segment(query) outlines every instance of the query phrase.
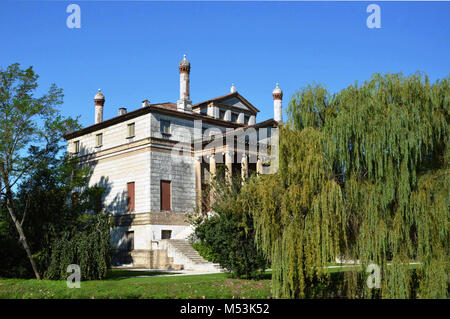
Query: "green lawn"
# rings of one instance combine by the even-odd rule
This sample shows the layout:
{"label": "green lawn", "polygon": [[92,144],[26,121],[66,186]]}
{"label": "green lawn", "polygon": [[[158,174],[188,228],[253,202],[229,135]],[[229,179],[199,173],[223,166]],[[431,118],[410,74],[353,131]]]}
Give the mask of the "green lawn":
{"label": "green lawn", "polygon": [[65,281],[60,281],[24,279],[0,279],[0,298],[88,298],[92,299],[121,298],[270,298],[270,277],[260,280],[249,280],[233,279],[222,273],[218,274],[165,277],[140,277],[124,278],[124,276],[152,276],[161,274],[161,272],[150,272],[119,270],[113,270],[109,274],[107,279],[101,280],[81,282],[81,288],[68,289]]}
{"label": "green lawn", "polygon": [[[109,270],[107,279],[81,282],[81,288],[68,289],[65,281],[60,281],[25,279],[0,279],[0,299],[5,298],[73,298],[106,299],[111,298],[115,299],[138,298],[182,298],[186,299],[217,298],[244,298],[265,299],[271,297],[271,273],[267,272],[263,279],[257,280],[234,279],[223,273],[202,275],[155,277],[156,275],[169,274],[159,271],[140,271],[117,269]],[[352,267],[344,266],[342,267],[328,269],[332,279],[328,287],[319,283],[314,287],[314,295],[319,298],[330,297],[339,297],[340,293],[336,290],[342,279],[343,272],[356,269]],[[409,267],[416,268],[415,264]]]}

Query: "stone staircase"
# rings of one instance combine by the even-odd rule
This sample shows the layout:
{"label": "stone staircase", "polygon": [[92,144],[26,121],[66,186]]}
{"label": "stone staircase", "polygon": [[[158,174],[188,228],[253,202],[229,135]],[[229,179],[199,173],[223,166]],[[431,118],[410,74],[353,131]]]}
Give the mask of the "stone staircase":
{"label": "stone staircase", "polygon": [[202,257],[198,253],[191,245],[190,243],[182,239],[179,240],[175,239],[171,239],[169,240],[165,240],[168,251],[169,257],[174,257],[174,264],[183,264],[185,270],[201,271],[208,272],[217,272],[222,270],[219,265],[207,261]]}

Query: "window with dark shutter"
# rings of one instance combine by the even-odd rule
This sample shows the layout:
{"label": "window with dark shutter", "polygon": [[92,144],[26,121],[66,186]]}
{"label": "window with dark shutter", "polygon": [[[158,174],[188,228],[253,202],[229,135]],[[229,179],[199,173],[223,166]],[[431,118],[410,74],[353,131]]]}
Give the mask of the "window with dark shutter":
{"label": "window with dark shutter", "polygon": [[135,136],[135,123],[130,123],[132,124],[128,124],[128,136],[126,137],[130,138]]}
{"label": "window with dark shutter", "polygon": [[161,211],[170,211],[171,209],[171,182],[169,181],[165,181],[161,180],[160,191],[160,199],[161,203],[160,207]]}
{"label": "window with dark shutter", "polygon": [[160,130],[163,135],[169,135],[170,133],[170,121],[164,120],[160,120]]}
{"label": "window with dark shutter", "polygon": [[79,193],[77,192],[73,192],[72,195],[72,207],[75,208],[78,204]]}
{"label": "window with dark shutter", "polygon": [[101,133],[99,134],[97,134],[96,137],[96,147],[98,147],[102,146],[103,142],[103,134]]}
{"label": "window with dark shutter", "polygon": [[79,141],[75,141],[74,144],[74,153],[79,153],[80,151],[80,143]]}
{"label": "window with dark shutter", "polygon": [[161,233],[161,239],[171,239],[171,235],[172,231],[170,230],[162,230]]}
{"label": "window with dark shutter", "polygon": [[134,250],[134,231],[127,231],[126,234],[126,248],[129,252],[130,251]]}
{"label": "window with dark shutter", "polygon": [[127,211],[129,212],[133,212],[135,209],[135,184],[134,182],[131,182],[127,183]]}

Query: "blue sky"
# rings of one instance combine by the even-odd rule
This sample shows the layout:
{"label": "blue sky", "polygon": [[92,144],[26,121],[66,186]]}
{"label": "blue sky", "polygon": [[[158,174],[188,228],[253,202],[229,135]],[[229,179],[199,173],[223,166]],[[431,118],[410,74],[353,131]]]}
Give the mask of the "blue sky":
{"label": "blue sky", "polygon": [[[420,70],[428,74],[433,81],[447,76],[450,70],[450,2],[241,2],[161,2],[139,1],[128,2],[112,1],[15,1],[1,0],[0,5],[0,64],[1,68],[18,61],[23,67],[32,65],[40,76],[41,89],[46,90],[52,82],[64,89],[65,96],[62,114],[73,116],[80,115],[83,127],[94,123],[94,96],[100,87],[106,97],[104,119],[116,116],[119,107],[126,107],[130,110],[138,108],[143,99],[148,98],[152,102],[177,101],[179,92],[178,63],[185,52],[191,62],[191,98],[195,103],[228,93],[233,81],[240,93],[261,110],[258,121],[273,117],[272,91],[277,81],[284,92],[284,109],[295,90],[314,82],[324,84],[330,91],[335,92],[357,81],[362,82],[376,72],[401,72],[408,74]],[[367,6],[371,3],[377,3],[381,8],[381,29],[370,29],[366,26]],[[68,29],[66,8],[71,2],[81,6],[81,29]]]}

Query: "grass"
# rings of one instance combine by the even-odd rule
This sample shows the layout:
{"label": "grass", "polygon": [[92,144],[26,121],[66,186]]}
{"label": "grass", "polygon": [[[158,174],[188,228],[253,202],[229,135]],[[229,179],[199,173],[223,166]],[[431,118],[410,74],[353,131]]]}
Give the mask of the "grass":
{"label": "grass", "polygon": [[[40,299],[65,298],[97,299],[154,298],[183,298],[190,299],[213,298],[267,298],[271,297],[270,288],[270,278],[259,280],[251,280],[233,279],[222,273],[216,274],[164,277],[135,277],[138,276],[151,276],[160,275],[162,272],[119,270],[112,270],[105,280],[100,280],[81,282],[81,288],[68,289],[65,281],[60,281],[25,279],[0,279],[0,298],[36,298]],[[130,275],[134,277],[123,278]]]}
{"label": "grass", "polygon": [[[234,279],[223,273],[200,275],[155,277],[164,274],[175,274],[159,271],[142,271],[118,269],[109,270],[107,279],[81,282],[81,288],[68,289],[65,281],[40,280],[28,279],[0,279],[0,299],[11,298],[17,298],[50,299],[54,298],[107,299],[118,299],[139,298],[152,299],[181,298],[185,299],[222,298],[264,299],[271,298],[271,273],[267,271],[261,280]],[[329,287],[319,284],[315,285],[313,295],[320,298],[339,297],[338,287],[343,278],[343,272],[356,269],[353,267],[343,266],[341,267],[328,269],[331,276],[331,282]],[[417,268],[417,265],[410,265],[411,269]]]}

